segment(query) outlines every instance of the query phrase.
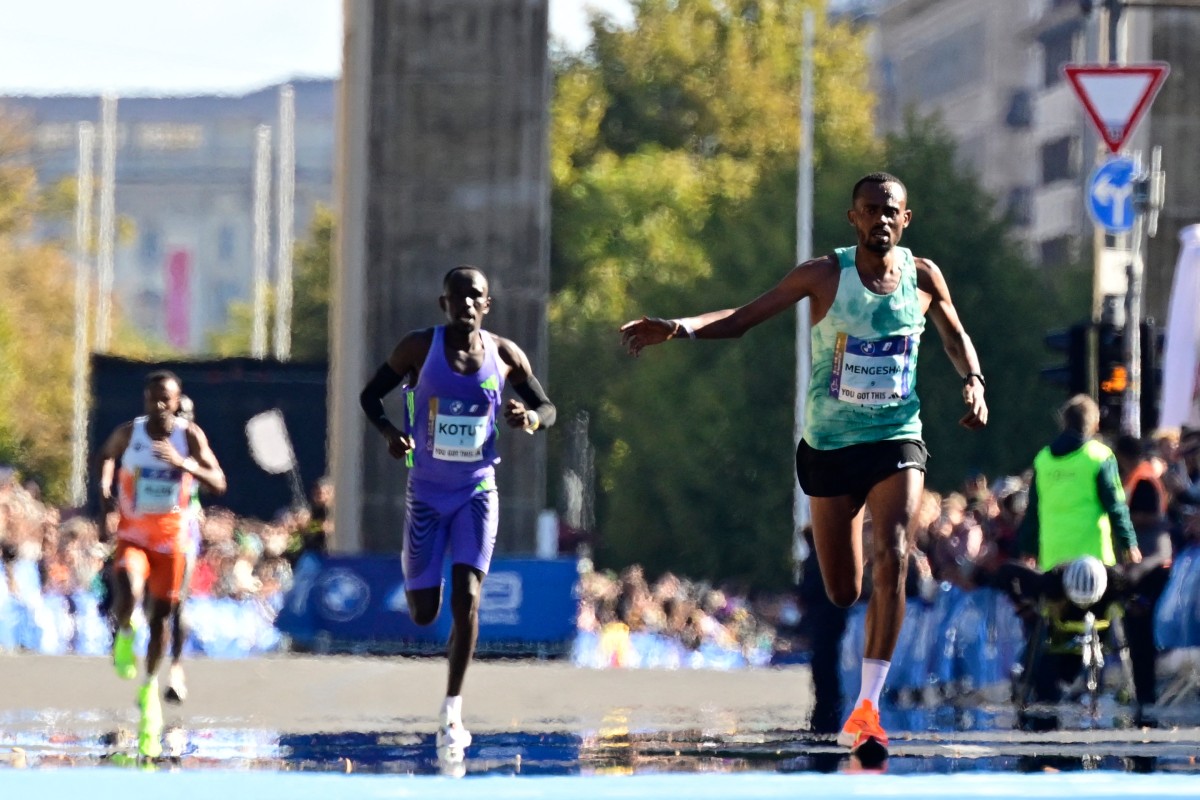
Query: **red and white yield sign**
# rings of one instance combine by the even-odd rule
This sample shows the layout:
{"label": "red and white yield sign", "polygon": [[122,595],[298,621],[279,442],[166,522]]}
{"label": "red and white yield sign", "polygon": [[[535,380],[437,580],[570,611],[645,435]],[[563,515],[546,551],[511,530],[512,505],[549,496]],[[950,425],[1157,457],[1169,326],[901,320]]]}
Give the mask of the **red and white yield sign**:
{"label": "red and white yield sign", "polygon": [[1117,154],[1151,104],[1170,71],[1169,65],[1164,62],[1146,62],[1132,65],[1110,65],[1068,64],[1063,66],[1063,71],[1083,105],[1085,110],[1112,153]]}

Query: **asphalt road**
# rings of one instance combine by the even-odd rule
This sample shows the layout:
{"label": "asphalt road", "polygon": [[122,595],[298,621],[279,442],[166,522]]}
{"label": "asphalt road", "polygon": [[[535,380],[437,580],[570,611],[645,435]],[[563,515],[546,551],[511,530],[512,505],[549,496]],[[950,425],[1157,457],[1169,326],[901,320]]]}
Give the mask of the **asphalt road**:
{"label": "asphalt road", "polygon": [[[473,731],[588,732],[616,724],[634,731],[798,729],[805,725],[811,709],[811,686],[807,667],[720,672],[703,670],[592,670],[557,661],[483,660],[471,665],[464,691],[464,718]],[[184,705],[167,713],[190,726],[267,729],[283,732],[315,732],[432,729],[445,691],[445,659],[330,656],[278,656],[238,660],[187,660],[189,697]],[[113,722],[132,718],[136,683],[119,681],[106,658],[12,654],[0,656],[0,710],[7,729],[54,724],[79,733],[111,727]]]}
{"label": "asphalt road", "polygon": [[[474,733],[569,733],[591,738],[619,735],[632,741],[694,743],[704,749],[722,741],[741,747],[812,751],[821,745],[803,733],[811,708],[811,682],[807,667],[729,671],[689,670],[592,670],[557,661],[483,660],[471,665],[464,694],[464,720]],[[250,729],[280,734],[359,732],[432,733],[444,691],[445,659],[287,655],[239,660],[196,659],[187,662],[190,696],[182,707],[165,706],[167,722],[189,729]],[[0,732],[11,737],[83,737],[134,724],[136,683],[119,681],[104,658],[0,654]],[[1081,749],[1098,753],[1177,752],[1183,746],[1200,755],[1200,716],[1195,708],[1179,708],[1157,729],[1066,730],[1035,734],[1004,728],[946,733],[891,731],[893,748],[916,756],[936,753],[968,755],[977,747],[996,753],[1069,752]]]}

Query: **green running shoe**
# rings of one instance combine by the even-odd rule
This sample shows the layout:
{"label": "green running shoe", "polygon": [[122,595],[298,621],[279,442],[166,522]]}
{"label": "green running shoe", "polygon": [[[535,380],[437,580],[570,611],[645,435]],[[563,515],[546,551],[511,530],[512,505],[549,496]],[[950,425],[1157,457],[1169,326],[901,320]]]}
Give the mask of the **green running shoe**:
{"label": "green running shoe", "polygon": [[118,677],[125,680],[133,680],[137,674],[136,657],[134,651],[134,631],[128,631],[118,631],[114,638],[113,647],[113,664]]}
{"label": "green running shoe", "polygon": [[139,688],[138,705],[141,713],[138,734],[138,751],[141,756],[147,758],[158,758],[162,753],[163,716],[159,698],[157,681],[153,680]]}

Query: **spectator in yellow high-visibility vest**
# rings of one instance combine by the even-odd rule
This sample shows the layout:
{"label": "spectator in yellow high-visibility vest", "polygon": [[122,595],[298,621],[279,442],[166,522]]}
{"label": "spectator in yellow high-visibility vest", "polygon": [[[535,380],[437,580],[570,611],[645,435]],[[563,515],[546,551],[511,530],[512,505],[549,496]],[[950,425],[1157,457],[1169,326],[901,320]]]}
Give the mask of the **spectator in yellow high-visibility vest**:
{"label": "spectator in yellow high-visibility vest", "polygon": [[1080,394],[1073,397],[1060,409],[1061,433],[1035,456],[1027,510],[1018,533],[1019,551],[1025,558],[1036,558],[1037,565],[1044,571],[1084,555],[1096,556],[1107,566],[1116,565],[1118,557],[1125,563],[1140,563],[1141,555],[1129,513],[1115,455],[1108,446],[1094,438],[1099,428],[1099,408],[1089,396]]}

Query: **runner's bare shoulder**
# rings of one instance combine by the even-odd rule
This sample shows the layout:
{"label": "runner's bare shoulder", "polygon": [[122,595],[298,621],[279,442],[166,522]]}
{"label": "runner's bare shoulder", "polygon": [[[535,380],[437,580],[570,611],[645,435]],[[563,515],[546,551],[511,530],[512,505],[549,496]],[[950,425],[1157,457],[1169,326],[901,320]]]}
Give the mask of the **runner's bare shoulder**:
{"label": "runner's bare shoulder", "polygon": [[918,289],[933,294],[940,287],[945,285],[945,280],[941,269],[929,258],[914,256],[914,262],[917,272]]}
{"label": "runner's bare shoulder", "polygon": [[120,424],[113,430],[109,437],[102,445],[98,455],[103,458],[119,456],[130,443],[132,435],[134,421],[130,420]]}
{"label": "runner's bare shoulder", "polygon": [[790,285],[794,294],[814,298],[814,312],[822,316],[832,302],[833,298],[836,293],[841,270],[837,257],[829,254],[805,261],[794,268],[782,282]]}
{"label": "runner's bare shoulder", "polygon": [[431,327],[412,331],[405,335],[394,348],[388,359],[388,365],[398,374],[404,377],[411,373],[414,377],[420,370],[429,352],[433,340],[434,328]]}

